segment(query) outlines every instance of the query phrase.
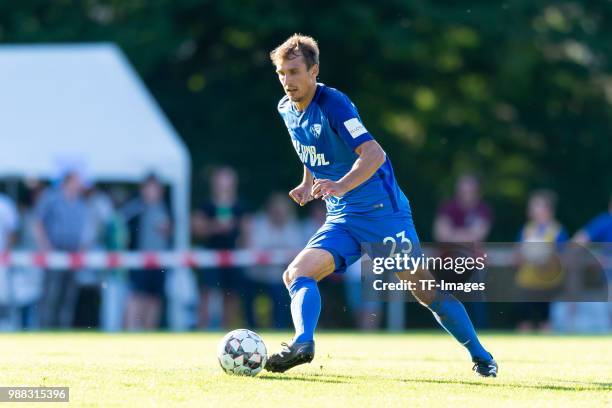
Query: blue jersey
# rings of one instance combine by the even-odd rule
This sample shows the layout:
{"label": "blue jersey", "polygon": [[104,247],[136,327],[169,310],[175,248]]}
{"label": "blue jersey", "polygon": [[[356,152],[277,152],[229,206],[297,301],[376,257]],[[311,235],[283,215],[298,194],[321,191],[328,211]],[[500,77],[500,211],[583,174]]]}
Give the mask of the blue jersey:
{"label": "blue jersey", "polygon": [[608,213],[601,214],[590,222],[589,222],[585,228],[587,234],[592,242],[612,242],[612,213],[608,212]]}
{"label": "blue jersey", "polygon": [[[323,84],[317,84],[316,93],[305,111],[298,111],[286,95],[278,104],[278,110],[284,121],[291,137],[295,149],[300,159],[316,178],[337,181],[347,174],[359,156],[354,150],[361,144],[374,139],[363,124],[355,106],[345,94]],[[326,199],[328,216],[355,214],[382,216],[398,213],[410,214],[408,200],[396,182],[389,157],[371,178],[347,193],[342,197],[330,197]]]}

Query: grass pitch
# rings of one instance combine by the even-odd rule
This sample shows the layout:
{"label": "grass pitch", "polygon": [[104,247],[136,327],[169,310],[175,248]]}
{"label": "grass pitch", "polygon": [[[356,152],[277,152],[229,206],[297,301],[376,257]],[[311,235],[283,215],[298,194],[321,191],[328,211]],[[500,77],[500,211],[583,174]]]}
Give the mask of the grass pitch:
{"label": "grass pitch", "polygon": [[[468,355],[460,345],[443,333],[370,334],[348,333],[322,333],[317,335],[317,354],[313,363],[293,369],[284,374],[261,373],[255,378],[235,377],[223,373],[216,360],[216,346],[223,333],[171,334],[139,334],[41,333],[0,335],[0,386],[70,386],[70,403],[54,403],[53,406],[114,407],[202,407],[206,406],[275,407],[307,407],[418,406],[430,407],[445,406],[471,407],[476,406],[582,406],[595,407],[612,406],[612,336],[526,336],[502,334],[485,334],[480,337],[501,365],[498,378],[480,378],[473,375]],[[269,351],[276,351],[280,341],[289,339],[289,334],[261,332]],[[29,405],[0,403],[1,407],[12,405],[22,407]]]}

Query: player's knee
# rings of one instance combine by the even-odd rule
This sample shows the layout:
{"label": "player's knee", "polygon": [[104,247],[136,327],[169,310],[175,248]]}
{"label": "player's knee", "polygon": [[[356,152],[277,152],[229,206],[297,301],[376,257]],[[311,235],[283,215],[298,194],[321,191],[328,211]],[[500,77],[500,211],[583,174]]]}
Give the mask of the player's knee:
{"label": "player's knee", "polygon": [[418,280],[433,280],[434,278],[430,271],[428,269],[420,268],[416,268],[416,269],[413,273],[414,278]]}
{"label": "player's knee", "polygon": [[289,287],[293,281],[299,277],[307,277],[314,278],[314,271],[307,269],[309,268],[304,268],[297,265],[291,264],[283,274],[283,279],[287,287]]}
{"label": "player's knee", "polygon": [[282,277],[284,284],[287,288],[289,288],[291,281],[291,280],[288,268],[287,270],[284,271]]}
{"label": "player's knee", "polygon": [[414,273],[413,277],[415,282],[417,282],[416,288],[413,292],[413,294],[416,298],[423,306],[428,307],[434,301],[437,292],[436,288],[426,289],[421,289],[422,287],[419,282],[433,280],[435,279],[429,270],[421,268],[418,268]]}

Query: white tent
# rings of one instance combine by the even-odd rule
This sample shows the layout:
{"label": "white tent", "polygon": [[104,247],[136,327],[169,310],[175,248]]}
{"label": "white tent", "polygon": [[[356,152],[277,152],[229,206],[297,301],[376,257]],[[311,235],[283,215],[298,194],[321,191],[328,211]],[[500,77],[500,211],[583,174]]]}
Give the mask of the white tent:
{"label": "white tent", "polygon": [[105,43],[101,44],[67,45],[16,45],[0,46],[0,177],[18,177],[29,176],[51,178],[57,174],[58,162],[77,159],[83,164],[85,173],[93,180],[107,181],[140,182],[146,174],[153,172],[170,185],[176,229],[176,248],[185,248],[188,244],[190,161],[188,151],[130,64],[117,46]]}

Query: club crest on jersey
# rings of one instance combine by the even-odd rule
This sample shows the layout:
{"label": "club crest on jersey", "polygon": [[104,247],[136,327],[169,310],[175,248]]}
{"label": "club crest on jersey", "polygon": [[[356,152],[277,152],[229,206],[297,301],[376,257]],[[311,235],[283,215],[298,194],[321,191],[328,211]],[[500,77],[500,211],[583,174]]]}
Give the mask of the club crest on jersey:
{"label": "club crest on jersey", "polygon": [[310,129],[314,136],[318,138],[320,136],[322,127],[321,124],[313,124]]}

